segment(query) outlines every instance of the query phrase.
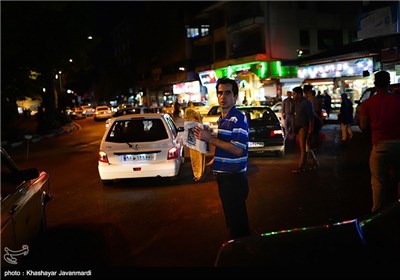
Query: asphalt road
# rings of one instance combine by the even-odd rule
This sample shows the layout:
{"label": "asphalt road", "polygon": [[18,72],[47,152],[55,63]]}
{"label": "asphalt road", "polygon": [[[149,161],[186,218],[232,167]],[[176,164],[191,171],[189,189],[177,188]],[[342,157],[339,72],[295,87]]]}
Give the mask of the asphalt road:
{"label": "asphalt road", "polygon": [[[50,173],[52,190],[54,197],[47,209],[48,230],[31,248],[29,255],[23,260],[22,269],[69,269],[90,271],[96,276],[137,278],[160,273],[166,275],[173,270],[174,275],[192,277],[194,272],[198,277],[205,271],[210,273],[221,244],[229,238],[226,228],[215,182],[209,170],[203,180],[197,183],[193,182],[189,161],[185,163],[177,180],[159,179],[123,180],[110,187],[102,186],[97,171],[97,153],[105,122],[94,122],[91,118],[77,121],[79,129],[67,134],[60,135],[34,143],[30,147],[29,160],[26,159],[26,145],[18,146],[9,152],[21,167],[37,167]],[[277,158],[271,155],[253,156],[249,159],[249,175],[250,191],[248,209],[252,228],[259,233],[328,223],[357,218],[369,213],[371,205],[371,195],[368,163],[369,141],[355,126],[353,140],[345,145],[340,144],[340,133],[338,125],[326,125],[321,132],[321,145],[317,153],[321,165],[320,169],[294,176],[290,171],[297,166],[298,150],[294,142],[288,143],[285,158]]]}

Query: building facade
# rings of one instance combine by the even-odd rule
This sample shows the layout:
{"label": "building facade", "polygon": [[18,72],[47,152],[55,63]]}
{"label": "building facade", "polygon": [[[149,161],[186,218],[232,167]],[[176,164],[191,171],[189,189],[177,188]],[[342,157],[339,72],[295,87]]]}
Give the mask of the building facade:
{"label": "building facade", "polygon": [[[369,9],[364,2],[356,1],[337,2],[323,1],[223,1],[211,2],[200,9],[195,8],[183,18],[164,28],[162,36],[147,39],[152,41],[152,46],[137,58],[136,64],[135,94],[140,93],[149,105],[162,106],[175,100],[196,101],[205,101],[207,105],[214,105],[217,101],[215,91],[215,81],[224,75],[236,79],[240,87],[239,102],[245,98],[250,102],[259,102],[268,99],[280,99],[285,96],[287,91],[304,83],[310,83],[319,91],[329,90],[333,92],[348,89],[359,94],[363,87],[369,85],[370,80],[353,81],[355,76],[360,77],[385,66],[376,62],[381,60],[381,53],[364,53],[370,50],[351,51],[345,55],[329,55],[329,53],[357,41],[357,35],[372,33],[365,30],[360,32],[360,25],[368,26],[368,22],[377,17],[362,11]],[[336,75],[340,69],[351,64],[365,63],[367,68],[352,76],[350,72],[342,80],[335,77],[310,77],[308,73],[317,72],[331,62],[335,62],[322,75]],[[396,61],[388,60],[385,65],[396,67]],[[322,55],[318,61],[310,62],[315,55]],[[389,43],[386,57],[393,53]],[[387,10],[376,15],[384,16]],[[313,70],[313,63],[320,66]],[[336,62],[347,61],[344,65]],[[395,29],[392,24],[390,30]]]}

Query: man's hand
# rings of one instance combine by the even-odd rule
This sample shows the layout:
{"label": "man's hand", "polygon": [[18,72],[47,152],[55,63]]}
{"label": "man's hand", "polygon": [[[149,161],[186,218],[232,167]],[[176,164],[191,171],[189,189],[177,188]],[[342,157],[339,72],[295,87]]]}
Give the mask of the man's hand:
{"label": "man's hand", "polygon": [[221,140],[214,136],[212,134],[209,130],[202,129],[199,127],[194,127],[194,134],[196,138],[200,140],[211,144],[216,146],[217,147],[234,155],[238,156],[242,156],[243,152],[243,149],[237,146],[236,146],[230,142]]}
{"label": "man's hand", "polygon": [[194,126],[194,134],[197,140],[198,139],[208,143],[209,142],[214,138],[214,137],[209,130],[206,130],[196,126],[195,128]]}

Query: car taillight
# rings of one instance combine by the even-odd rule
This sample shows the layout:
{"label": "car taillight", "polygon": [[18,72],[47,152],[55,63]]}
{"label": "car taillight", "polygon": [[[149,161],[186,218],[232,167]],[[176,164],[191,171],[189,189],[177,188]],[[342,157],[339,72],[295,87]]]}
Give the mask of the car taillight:
{"label": "car taillight", "polygon": [[270,137],[274,137],[278,135],[283,135],[283,131],[280,129],[278,130],[272,130],[270,133]]}
{"label": "car taillight", "polygon": [[172,147],[172,148],[168,150],[168,154],[167,158],[168,160],[173,159],[174,159],[178,158],[179,154],[179,149],[176,147]]}
{"label": "car taillight", "polygon": [[99,155],[98,159],[100,162],[109,163],[107,155],[105,152],[100,150],[98,154]]}

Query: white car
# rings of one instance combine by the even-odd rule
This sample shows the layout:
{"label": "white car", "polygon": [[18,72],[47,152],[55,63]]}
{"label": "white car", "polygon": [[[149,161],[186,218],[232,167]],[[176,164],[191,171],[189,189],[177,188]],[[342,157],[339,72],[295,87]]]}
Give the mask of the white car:
{"label": "white car", "polygon": [[97,106],[95,109],[94,116],[94,120],[106,120],[112,117],[112,112],[110,107],[108,106],[102,105],[104,106]]}
{"label": "white car", "polygon": [[177,128],[172,118],[167,114],[152,113],[121,116],[112,119],[102,138],[98,155],[98,169],[101,180],[105,184],[111,183],[117,179],[152,177],[177,177],[181,166],[184,161],[184,157],[183,153],[184,149],[182,136],[180,132],[184,131],[183,127]]}
{"label": "white car", "polygon": [[93,115],[95,111],[95,109],[89,105],[82,105],[82,107],[81,105],[82,109],[84,109],[86,113],[86,116],[93,116]]}
{"label": "white car", "polygon": [[274,112],[278,118],[281,123],[283,124],[284,122],[283,123],[282,112],[282,102],[279,102],[275,103],[275,104],[271,106],[271,108]]}

